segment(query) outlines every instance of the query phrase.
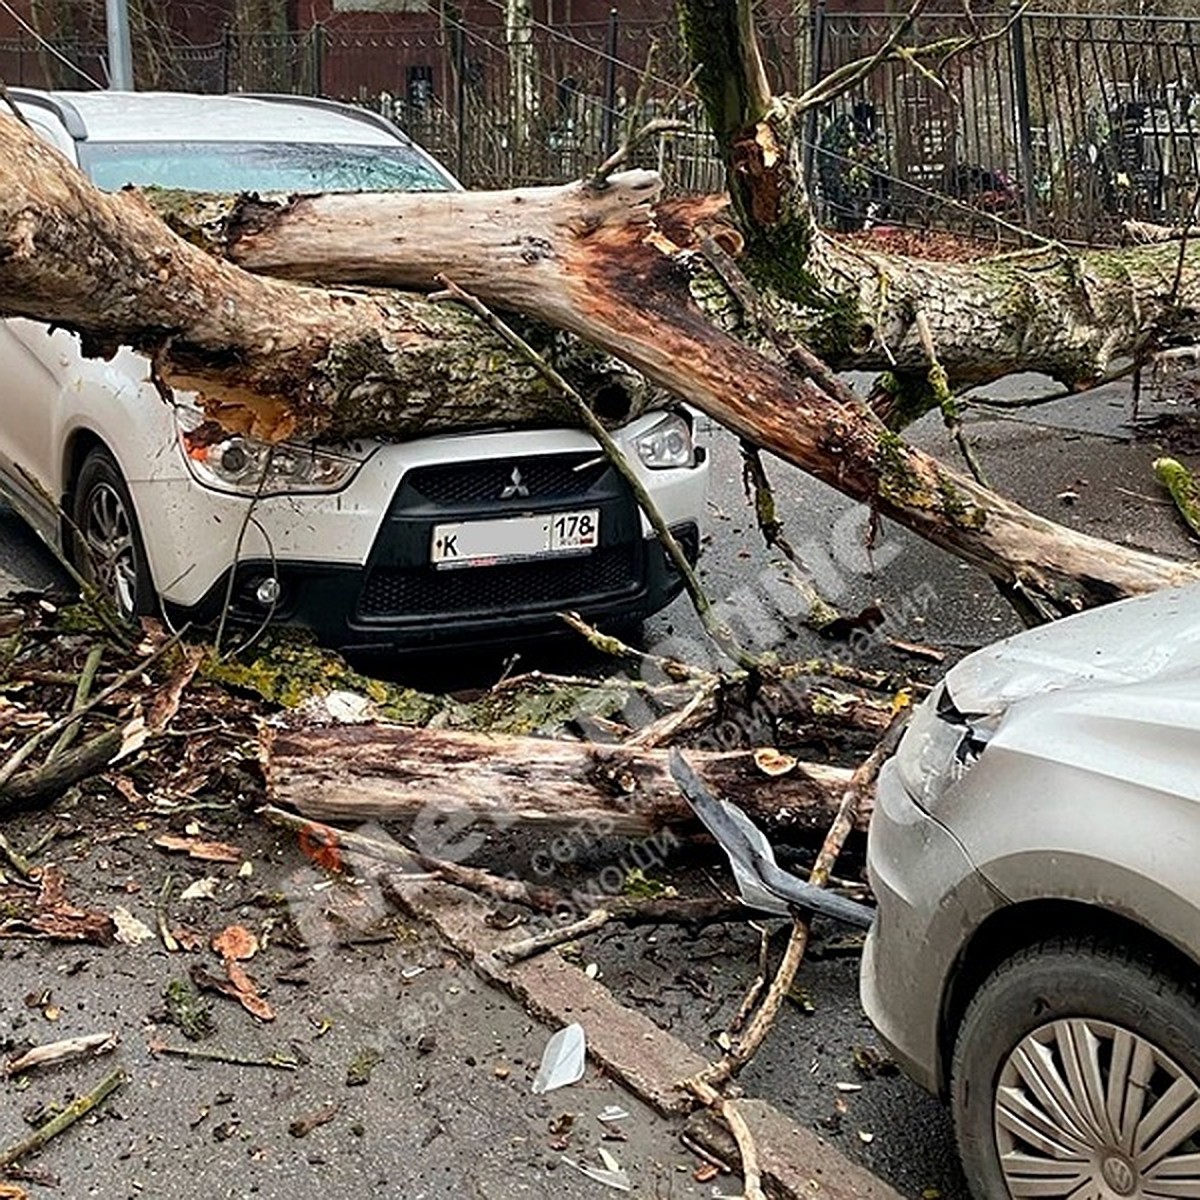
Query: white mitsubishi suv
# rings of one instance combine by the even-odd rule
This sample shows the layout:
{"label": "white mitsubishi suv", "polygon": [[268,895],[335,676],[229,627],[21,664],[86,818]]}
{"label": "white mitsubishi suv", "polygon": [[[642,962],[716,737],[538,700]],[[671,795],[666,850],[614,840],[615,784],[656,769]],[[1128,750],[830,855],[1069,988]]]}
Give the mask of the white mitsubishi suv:
{"label": "white mitsubishi suv", "polygon": [[[271,619],[308,626],[337,648],[387,650],[434,644],[503,641],[556,628],[555,613],[570,608],[600,622],[633,624],[664,606],[681,587],[628,488],[588,435],[570,428],[499,429],[384,443],[266,445],[244,436],[188,439],[200,416],[185,400],[168,406],[151,387],[146,359],[125,349],[108,361],[84,358],[75,335],[20,318],[0,322],[0,492],[47,542],[74,559],[127,618],[161,609],[172,619],[214,620],[221,613],[256,626]],[[444,168],[381,116],[333,102],[285,96],[38,92],[13,88],[8,93],[35,129],[106,191],[129,184],[214,192],[302,193],[366,190],[448,190],[460,187]],[[707,466],[686,411],[646,413],[615,435],[690,558],[698,555]]]}

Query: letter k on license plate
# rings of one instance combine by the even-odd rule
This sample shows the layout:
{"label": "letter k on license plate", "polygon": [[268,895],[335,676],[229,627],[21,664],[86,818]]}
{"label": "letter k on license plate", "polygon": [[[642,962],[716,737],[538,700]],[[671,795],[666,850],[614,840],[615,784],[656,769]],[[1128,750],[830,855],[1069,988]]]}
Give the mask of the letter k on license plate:
{"label": "letter k on license plate", "polygon": [[557,555],[587,553],[599,545],[599,509],[480,521],[439,524],[432,528],[431,561],[438,569],[485,566]]}

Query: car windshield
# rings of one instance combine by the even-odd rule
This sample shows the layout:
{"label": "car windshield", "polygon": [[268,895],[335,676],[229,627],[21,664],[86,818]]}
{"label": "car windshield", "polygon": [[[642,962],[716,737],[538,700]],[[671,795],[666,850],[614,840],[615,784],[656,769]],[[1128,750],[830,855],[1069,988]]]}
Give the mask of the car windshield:
{"label": "car windshield", "polygon": [[261,192],[442,191],[450,189],[450,180],[418,150],[402,144],[379,146],[270,142],[87,142],[79,145],[81,165],[99,188],[113,192],[127,185],[207,192]]}

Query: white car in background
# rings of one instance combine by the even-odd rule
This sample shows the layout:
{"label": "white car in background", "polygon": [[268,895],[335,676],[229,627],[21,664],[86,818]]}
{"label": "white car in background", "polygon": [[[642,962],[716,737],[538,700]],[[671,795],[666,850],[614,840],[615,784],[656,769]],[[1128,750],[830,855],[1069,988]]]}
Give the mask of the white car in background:
{"label": "white car in background", "polygon": [[[570,428],[502,429],[423,438],[399,444],[267,445],[247,437],[191,438],[201,418],[185,400],[168,406],[151,387],[146,358],[124,349],[109,361],[84,358],[75,335],[24,319],[0,320],[0,491],[48,543],[74,558],[127,618],[161,609],[172,619],[215,620],[221,612],[256,626],[269,619],[305,625],[343,649],[413,648],[432,643],[502,641],[558,627],[554,614],[568,608],[608,624],[633,624],[664,606],[682,586],[623,482],[588,435]],[[382,117],[350,106],[306,98],[100,92],[38,92],[13,88],[8,93],[35,130],[107,191],[131,184],[220,192],[286,193],[365,190],[450,190],[460,186],[439,164]],[[690,558],[698,555],[707,466],[685,411],[656,411],[634,420],[615,435]]]}

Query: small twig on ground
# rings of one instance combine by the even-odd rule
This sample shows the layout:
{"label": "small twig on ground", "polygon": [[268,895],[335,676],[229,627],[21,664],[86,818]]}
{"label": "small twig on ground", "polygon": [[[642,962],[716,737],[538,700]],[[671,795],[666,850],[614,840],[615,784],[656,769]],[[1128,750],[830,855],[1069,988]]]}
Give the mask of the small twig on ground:
{"label": "small twig on ground", "polygon": [[106,1100],[108,1096],[125,1083],[128,1077],[122,1068],[118,1068],[107,1076],[90,1092],[76,1099],[60,1113],[30,1134],[0,1153],[0,1171],[11,1166],[24,1157],[39,1150],[77,1121],[91,1112]]}
{"label": "small twig on ground", "polygon": [[280,1053],[275,1054],[267,1058],[249,1056],[207,1048],[152,1043],[150,1047],[151,1053],[157,1055],[161,1054],[198,1060],[220,1062],[236,1066],[261,1067],[290,1072],[297,1070],[300,1064],[297,1059]]}
{"label": "small twig on ground", "polygon": [[39,1066],[61,1063],[83,1057],[95,1057],[115,1049],[119,1040],[116,1032],[105,1032],[66,1039],[36,1047],[5,1064],[4,1073],[11,1077]]}
{"label": "small twig on ground", "polygon": [[273,806],[264,806],[258,813],[271,823],[295,831],[304,838],[312,856],[335,869],[343,852],[356,853],[377,861],[408,867],[414,874],[390,877],[395,884],[421,882],[438,878],[492,898],[547,912],[553,912],[560,899],[559,893],[550,889],[533,887],[519,880],[505,879],[483,870],[426,856],[397,842],[388,842],[343,830],[289,813]]}
{"label": "small twig on ground", "polygon": [[651,525],[669,559],[680,577],[704,628],[722,650],[744,669],[761,674],[767,664],[738,644],[730,631],[717,617],[710,601],[700,585],[695,571],[640,478],[634,470],[620,447],[577,390],[514,330],[478,298],[464,290],[442,273],[435,278],[444,290],[430,296],[431,301],[453,300],[465,306],[540,372],[567,400],[586,429],[597,441],[618,472],[629,486],[641,510]]}
{"label": "small twig on ground", "polygon": [[703,723],[715,709],[717,697],[721,690],[722,680],[715,676],[710,679],[703,681],[691,698],[681,707],[658,718],[631,735],[623,744],[628,747],[642,749],[652,749],[666,744],[682,733]]}
{"label": "small twig on ground", "polygon": [[[602,633],[573,613],[559,613],[560,618],[587,640],[589,644],[602,653],[654,666],[670,680],[699,682],[696,689],[687,701],[636,731],[622,744],[643,749],[655,748],[704,721],[714,708],[717,696],[725,685],[741,682],[747,677],[744,672],[736,672],[728,676],[694,667],[678,659],[662,657],[630,646],[615,636]],[[646,681],[638,681],[645,690]]]}
{"label": "small twig on ground", "polygon": [[[96,677],[103,655],[104,647],[97,644],[90,649],[77,682],[71,710],[76,713],[86,702]],[[45,762],[49,764],[60,754],[70,747],[79,732],[80,727],[77,723],[66,726],[46,756]]]}
{"label": "small twig on ground", "polygon": [[0,831],[0,860],[6,862],[18,875],[27,880],[32,878],[33,870],[28,858],[11,846],[4,834]]}
{"label": "small twig on ground", "polygon": [[180,947],[178,942],[171,932],[169,926],[169,905],[173,884],[173,878],[169,873],[165,878],[161,887],[156,905],[156,924],[160,939],[167,951],[173,953],[178,951]]}
{"label": "small twig on ground", "polygon": [[610,922],[612,916],[604,907],[594,910],[579,920],[566,925],[550,929],[497,949],[492,954],[501,963],[512,964],[530,958],[547,950],[599,930]]}
{"label": "small twig on ground", "polygon": [[1114,486],[1114,491],[1119,494],[1153,505],[1163,507],[1173,507],[1173,501],[1154,497],[1119,486]]}
{"label": "small twig on ground", "polygon": [[556,615],[581,636],[595,649],[609,656],[653,664],[669,679],[680,682],[698,679],[705,681],[714,677],[714,673],[693,666],[679,659],[665,658],[629,645],[614,635],[603,633],[573,612],[563,612]]}
{"label": "small twig on ground", "polygon": [[770,930],[767,926],[753,923],[752,927],[758,928],[760,936],[759,956],[756,977],[747,991],[737,1012],[727,1025],[727,1033],[732,1035],[741,1031],[754,1008],[763,989],[766,985],[769,966]]}
{"label": "small twig on ground", "polygon": [[60,823],[55,822],[28,846],[23,855],[28,860],[32,860],[56,838],[64,832],[64,828]]}
{"label": "small twig on ground", "polygon": [[737,1145],[741,1161],[741,1171],[743,1182],[742,1200],[767,1200],[763,1191],[756,1141],[733,1100],[726,1098],[710,1085],[698,1080],[688,1082],[689,1089],[704,1104],[725,1121]]}
{"label": "small twig on ground", "polygon": [[332,1103],[326,1105],[312,1113],[296,1119],[291,1122],[288,1127],[289,1134],[293,1137],[298,1138],[306,1137],[317,1128],[332,1121],[339,1111],[339,1105]]}
{"label": "small twig on ground", "polygon": [[[886,673],[866,670],[834,660],[811,659],[787,664],[780,669],[780,677],[785,680],[795,680],[810,676],[820,676],[852,683],[871,691],[892,691],[899,686],[895,677]],[[905,682],[905,686],[911,686],[917,690],[927,690],[923,684]]]}

